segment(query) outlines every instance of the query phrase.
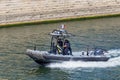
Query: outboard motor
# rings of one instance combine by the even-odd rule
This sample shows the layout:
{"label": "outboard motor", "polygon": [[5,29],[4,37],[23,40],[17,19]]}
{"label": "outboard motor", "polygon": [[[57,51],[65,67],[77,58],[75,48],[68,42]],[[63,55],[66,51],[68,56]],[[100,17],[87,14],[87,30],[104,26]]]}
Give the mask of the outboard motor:
{"label": "outboard motor", "polygon": [[104,55],[104,51],[106,50],[100,49],[95,49],[94,54],[95,55]]}

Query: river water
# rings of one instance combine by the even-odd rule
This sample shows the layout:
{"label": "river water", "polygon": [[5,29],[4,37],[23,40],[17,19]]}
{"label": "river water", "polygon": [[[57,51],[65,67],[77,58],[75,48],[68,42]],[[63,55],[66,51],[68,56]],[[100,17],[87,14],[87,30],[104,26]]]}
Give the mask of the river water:
{"label": "river water", "polygon": [[[120,17],[114,17],[112,18],[105,18],[88,20],[78,21],[71,21],[55,23],[47,24],[43,24],[27,26],[14,27],[4,28],[0,28],[0,80],[120,80]],[[78,53],[84,50],[89,46],[91,48],[95,48],[95,47],[107,49],[109,53],[107,55],[111,56],[112,57],[109,61],[105,62],[83,62],[79,61],[75,62],[67,62],[50,64],[46,66],[41,66],[36,63],[26,55],[25,54],[27,48],[32,49],[36,44],[37,48],[37,49],[45,51],[46,49],[48,52],[50,45],[50,38],[48,34],[50,32],[54,29],[58,28],[61,24],[65,24],[66,26],[66,30],[67,30],[73,34],[74,36],[68,39],[71,41],[71,45],[73,50],[73,54],[80,54]]]}

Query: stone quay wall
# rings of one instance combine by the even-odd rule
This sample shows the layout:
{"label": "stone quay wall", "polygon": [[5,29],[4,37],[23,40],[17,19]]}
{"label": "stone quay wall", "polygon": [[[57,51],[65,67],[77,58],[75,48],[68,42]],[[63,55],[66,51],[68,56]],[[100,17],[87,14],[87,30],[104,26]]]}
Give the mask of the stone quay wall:
{"label": "stone quay wall", "polygon": [[120,0],[0,0],[0,24],[6,24],[20,22],[24,22],[35,21],[40,20],[38,21],[45,20],[43,21],[48,20],[56,19],[67,18],[75,17],[90,16],[94,15],[111,14],[119,14],[120,12]]}

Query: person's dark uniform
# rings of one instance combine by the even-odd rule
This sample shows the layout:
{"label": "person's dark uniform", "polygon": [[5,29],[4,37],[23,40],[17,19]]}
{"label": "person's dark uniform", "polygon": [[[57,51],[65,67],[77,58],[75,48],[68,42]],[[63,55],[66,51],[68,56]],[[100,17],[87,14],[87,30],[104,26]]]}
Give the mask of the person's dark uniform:
{"label": "person's dark uniform", "polygon": [[60,39],[57,40],[57,46],[56,44],[57,49],[57,53],[60,54],[64,53],[63,52],[63,41]]}
{"label": "person's dark uniform", "polygon": [[72,50],[70,44],[71,43],[67,40],[65,40],[64,44],[63,55],[72,55]]}

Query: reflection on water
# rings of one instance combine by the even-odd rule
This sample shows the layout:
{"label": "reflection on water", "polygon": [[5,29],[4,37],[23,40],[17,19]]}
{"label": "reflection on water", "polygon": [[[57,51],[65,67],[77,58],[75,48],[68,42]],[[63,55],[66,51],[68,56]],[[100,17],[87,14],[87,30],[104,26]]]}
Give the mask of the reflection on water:
{"label": "reflection on water", "polygon": [[[87,45],[88,46],[93,48],[96,47],[104,48],[109,50],[114,49],[112,50],[120,49],[120,21],[120,17],[116,18],[104,18],[91,20],[79,21],[73,21],[57,23],[47,24],[34,25],[28,26],[16,27],[4,28],[0,28],[0,79],[5,79],[14,80],[19,79],[26,80],[39,80],[37,79],[46,80],[77,80],[82,79],[93,80],[97,79],[97,77],[100,79],[111,80],[117,77],[117,79],[120,79],[120,77],[116,75],[119,74],[120,74],[120,68],[118,67],[106,69],[87,68],[87,69],[83,67],[83,68],[76,69],[70,70],[72,69],[63,70],[65,69],[58,69],[54,68],[54,69],[44,67],[40,67],[32,60],[24,54],[26,49],[28,48],[32,49],[35,45],[37,45],[37,49],[44,50],[49,50],[50,42],[50,38],[48,34],[50,32],[54,29],[58,28],[61,24],[65,24],[68,31],[75,35],[74,37],[70,38],[72,49],[73,47],[73,51],[77,51],[86,50]],[[90,72],[89,73],[88,69],[94,71]],[[110,71],[110,76],[107,74],[105,73],[109,73]],[[85,78],[84,74],[85,75],[89,76]],[[106,76],[103,76],[100,74],[104,74]],[[111,78],[111,75],[115,75],[113,76]],[[99,75],[101,76],[99,77],[98,77]]]}
{"label": "reflection on water", "polygon": [[58,69],[52,69],[43,67],[39,67],[38,69],[33,70],[31,74],[33,75],[34,74],[40,77],[41,80],[70,80],[69,77],[68,73]]}

